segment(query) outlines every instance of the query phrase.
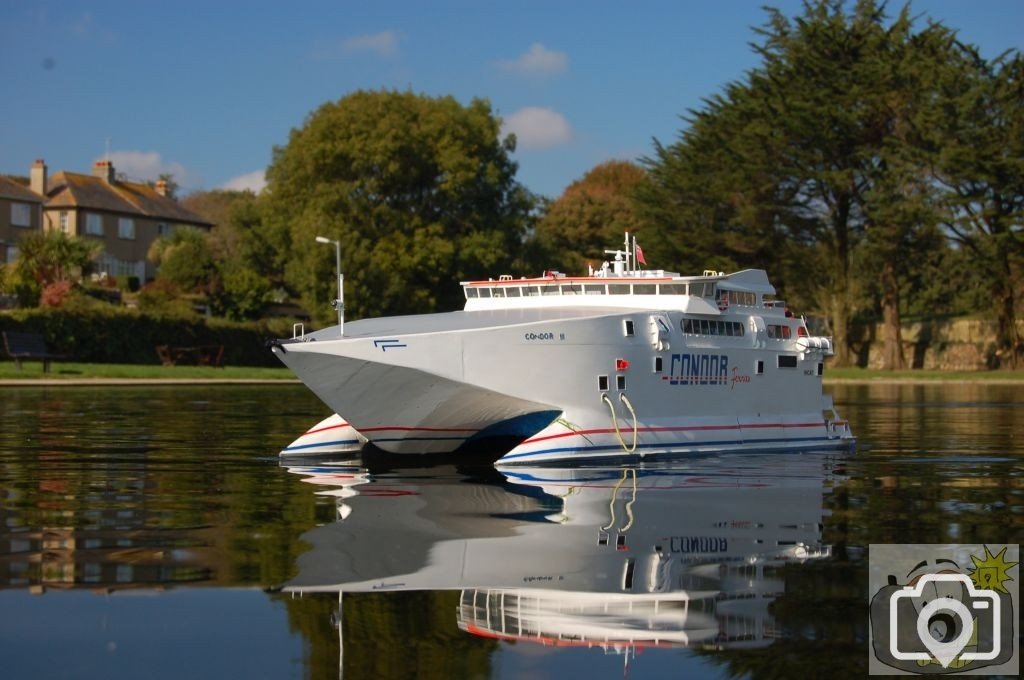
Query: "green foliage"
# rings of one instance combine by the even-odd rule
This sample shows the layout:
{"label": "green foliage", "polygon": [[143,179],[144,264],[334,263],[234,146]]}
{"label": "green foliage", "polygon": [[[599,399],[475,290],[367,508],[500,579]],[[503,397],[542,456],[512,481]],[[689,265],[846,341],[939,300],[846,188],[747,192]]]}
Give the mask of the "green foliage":
{"label": "green foliage", "polygon": [[435,98],[396,91],[360,91],[320,107],[308,117],[303,127],[292,131],[287,146],[275,148],[273,161],[267,172],[268,187],[261,198],[263,223],[261,233],[271,247],[289,288],[299,293],[316,318],[326,322],[333,315],[326,302],[335,296],[334,251],[313,241],[318,234],[341,242],[349,312],[354,317],[451,309],[459,304],[461,293],[455,282],[505,271],[517,253],[528,221],[531,197],[514,179],[513,140],[499,141],[499,122],[486,101],[477,99],[464,106],[451,97]]}
{"label": "green foliage", "polygon": [[544,254],[544,263],[548,269],[557,269],[572,274],[586,273],[588,262],[599,267],[599,262],[605,259],[604,250],[622,242],[623,233],[627,231],[633,235],[642,235],[644,222],[634,207],[633,195],[646,178],[646,172],[635,164],[625,161],[608,161],[593,168],[566,189],[562,196],[550,204],[536,227],[536,239]]}
{"label": "green foliage", "polygon": [[72,238],[59,231],[36,231],[22,236],[18,242],[19,256],[6,276],[7,280],[6,287],[19,297],[19,302],[24,306],[38,305],[42,291],[46,286],[61,281],[74,281],[80,278],[83,269],[100,253],[100,244],[94,241]]}
{"label": "green foliage", "polygon": [[204,319],[193,314],[191,318],[158,315],[136,310],[120,308],[80,296],[75,304],[68,304],[59,309],[49,308],[23,309],[0,313],[0,331],[19,331],[41,333],[54,351],[67,354],[77,361],[103,363],[129,363],[152,364],[159,363],[155,348],[159,345],[190,347],[205,345],[224,345],[227,365],[274,366],[279,364],[265,346],[267,340],[292,334],[284,320],[272,325],[264,323],[240,323],[217,319]]}
{"label": "green foliage", "polygon": [[[849,362],[848,326],[857,313],[884,310],[887,323],[898,329],[899,313],[917,262],[941,260],[945,245],[939,226],[948,214],[943,189],[933,172],[965,125],[984,137],[1000,127],[987,125],[985,116],[950,115],[951,103],[967,106],[953,95],[963,84],[962,65],[971,51],[958,43],[953,32],[936,22],[916,31],[908,5],[890,22],[881,3],[863,0],[852,6],[840,0],[806,2],[803,15],[792,20],[772,9],[756,46],[763,63],[687,116],[688,127],[673,145],[656,144],[654,157],[645,161],[651,178],[639,191],[640,213],[653,224],[650,252],[659,260],[689,262],[692,270],[702,261],[719,270],[751,266],[771,269],[774,282],[805,310],[825,315],[835,336],[838,364]],[[985,100],[1009,121],[1022,110],[1019,98],[975,95],[971,101]],[[993,162],[1008,173],[1022,157],[1004,133],[994,136],[1012,149],[1007,155],[990,147],[984,153],[1007,161]],[[1011,181],[1001,185],[1016,206],[1024,192]],[[995,106],[995,100],[1016,104],[1016,109]]]}
{"label": "green foliage", "polygon": [[158,239],[150,249],[149,258],[159,266],[158,279],[169,283],[187,292],[206,292],[216,285],[215,280],[217,269],[208,237],[201,231],[189,228],[179,228],[169,236]]}

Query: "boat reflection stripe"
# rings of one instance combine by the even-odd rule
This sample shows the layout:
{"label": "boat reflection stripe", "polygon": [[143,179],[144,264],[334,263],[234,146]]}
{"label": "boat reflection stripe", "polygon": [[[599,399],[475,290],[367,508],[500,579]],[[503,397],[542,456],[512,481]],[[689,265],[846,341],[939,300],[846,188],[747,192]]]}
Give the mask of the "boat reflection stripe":
{"label": "boat reflection stripe", "polygon": [[284,449],[284,451],[292,451],[320,447],[346,445],[356,445],[360,443],[358,439],[351,439],[349,440],[337,440],[326,442],[322,442],[290,446]]}
{"label": "boat reflection stripe", "polygon": [[[684,453],[708,447],[721,446],[735,446],[743,448],[744,452],[748,451],[747,447],[752,444],[762,444],[785,445],[799,442],[800,443],[816,442],[835,446],[840,440],[818,437],[805,438],[724,440],[714,441],[685,441],[638,444],[637,448],[676,450],[680,453]],[[622,451],[622,445],[617,443],[607,445],[555,448],[504,455],[501,460],[505,460],[559,453],[569,453],[611,451]]]}
{"label": "boat reflection stripe", "polygon": [[[825,427],[824,421],[805,423],[766,423],[735,425],[670,426],[654,427],[644,427],[638,428],[637,433],[650,432],[712,431],[717,430],[723,430],[727,431],[749,429],[773,429],[792,428]],[[553,439],[576,436],[582,436],[594,434],[609,434],[616,431],[612,428],[573,431],[533,438],[526,440],[523,444],[530,444]]]}
{"label": "boat reflection stripe", "polygon": [[370,440],[372,443],[381,442],[396,442],[419,441],[461,441],[466,439],[469,437],[461,437],[455,436],[453,437],[400,437],[386,438],[376,437]]}

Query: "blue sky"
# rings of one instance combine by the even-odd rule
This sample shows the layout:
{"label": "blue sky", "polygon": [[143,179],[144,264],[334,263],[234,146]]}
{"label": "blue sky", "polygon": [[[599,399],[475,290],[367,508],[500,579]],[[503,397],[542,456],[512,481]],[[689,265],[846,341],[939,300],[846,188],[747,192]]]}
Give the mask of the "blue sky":
{"label": "blue sky", "polygon": [[[771,3],[790,16],[800,13],[800,0],[705,0],[585,2],[386,1],[280,2],[249,1],[109,2],[3,0],[0,4],[0,56],[5,67],[4,103],[0,108],[0,173],[26,175],[34,159],[43,157],[51,170],[87,171],[109,149],[116,168],[133,179],[153,179],[161,172],[172,172],[184,190],[255,187],[272,154],[318,105],[359,89],[396,88],[431,95],[452,95],[464,102],[484,96],[518,138],[519,180],[532,190],[554,198],[594,165],[612,158],[634,159],[652,153],[651,140],[673,141],[683,126],[679,116],[759,63],[749,46],[766,15],[760,6]],[[1024,0],[915,0],[913,12],[941,20],[989,57],[1009,48],[1024,49]]]}

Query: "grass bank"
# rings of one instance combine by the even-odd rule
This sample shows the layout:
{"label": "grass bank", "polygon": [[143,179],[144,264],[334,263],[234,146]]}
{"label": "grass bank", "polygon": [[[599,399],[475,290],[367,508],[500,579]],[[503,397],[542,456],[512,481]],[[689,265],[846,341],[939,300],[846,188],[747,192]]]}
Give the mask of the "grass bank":
{"label": "grass bank", "polygon": [[1005,370],[987,371],[934,371],[920,370],[888,371],[857,368],[830,368],[826,366],[825,373],[825,382],[936,382],[940,381],[951,382],[1020,382],[1024,383],[1024,371],[1009,371]]}
{"label": "grass bank", "polygon": [[[43,373],[41,361],[25,362],[20,372],[12,361],[0,361],[0,380],[7,381],[46,379],[56,381],[109,380],[138,380],[143,381],[166,380],[258,380],[262,381],[295,380],[294,374],[285,367],[259,367],[229,366],[222,368],[203,366],[179,366],[167,367],[158,365],[60,362],[51,363],[51,373]],[[915,370],[894,372],[856,368],[826,368],[825,378],[827,382],[921,382],[938,381],[961,382],[1024,382],[1024,371],[1010,371],[948,372]]]}
{"label": "grass bank", "polygon": [[12,361],[0,361],[0,380],[7,381],[30,380],[74,381],[97,380],[138,380],[142,381],[165,380],[258,380],[262,381],[295,380],[294,374],[286,367],[259,367],[229,366],[222,368],[206,366],[175,366],[167,367],[160,365],[53,362],[49,373],[43,373],[42,363],[37,361],[25,362],[20,372]]}

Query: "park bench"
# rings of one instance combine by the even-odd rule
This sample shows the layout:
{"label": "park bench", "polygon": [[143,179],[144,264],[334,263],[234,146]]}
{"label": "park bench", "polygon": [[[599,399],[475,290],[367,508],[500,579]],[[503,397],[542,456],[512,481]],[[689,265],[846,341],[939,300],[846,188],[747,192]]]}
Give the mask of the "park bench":
{"label": "park bench", "polygon": [[3,338],[5,350],[8,356],[15,361],[17,369],[22,370],[21,361],[26,360],[39,360],[43,362],[43,373],[49,373],[51,360],[67,359],[67,355],[51,352],[48,348],[42,334],[11,331],[3,331]]}

